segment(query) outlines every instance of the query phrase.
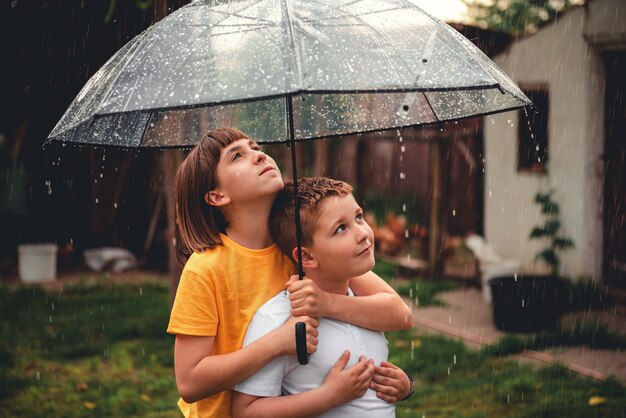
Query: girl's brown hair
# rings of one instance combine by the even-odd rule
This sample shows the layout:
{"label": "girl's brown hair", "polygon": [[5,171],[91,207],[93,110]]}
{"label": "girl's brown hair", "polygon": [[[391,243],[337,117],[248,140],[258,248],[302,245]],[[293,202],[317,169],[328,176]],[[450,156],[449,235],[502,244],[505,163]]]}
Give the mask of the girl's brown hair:
{"label": "girl's brown hair", "polygon": [[220,128],[211,131],[191,150],[177,171],[175,181],[176,211],[176,251],[179,262],[183,265],[193,252],[198,252],[223,244],[219,233],[225,231],[226,221],[219,209],[206,203],[204,197],[207,192],[217,187],[217,169],[222,150],[230,144],[241,139],[250,139],[245,133],[233,128]]}

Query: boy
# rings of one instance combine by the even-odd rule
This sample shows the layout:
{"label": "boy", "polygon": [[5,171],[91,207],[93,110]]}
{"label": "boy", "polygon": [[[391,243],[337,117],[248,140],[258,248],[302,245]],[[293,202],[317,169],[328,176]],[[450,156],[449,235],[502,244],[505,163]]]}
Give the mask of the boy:
{"label": "boy", "polygon": [[[407,397],[411,389],[410,378],[395,366],[387,363],[388,349],[384,334],[335,320],[322,318],[318,330],[319,334],[317,351],[311,356],[309,366],[300,366],[294,356],[278,357],[259,372],[235,387],[233,411],[235,417],[290,416],[359,417],[395,417],[395,406],[390,403]],[[302,261],[307,277],[322,290],[333,293],[353,295],[347,280],[371,270],[375,263],[372,230],[363,219],[362,210],[352,196],[352,188],[346,183],[326,178],[304,178],[298,184],[302,230]],[[286,184],[284,189],[276,198],[270,219],[270,229],[278,247],[294,261],[297,257],[292,184]],[[251,343],[284,323],[290,316],[289,296],[282,291],[258,310],[249,326],[243,346]],[[347,374],[359,375],[358,383],[348,385]]]}

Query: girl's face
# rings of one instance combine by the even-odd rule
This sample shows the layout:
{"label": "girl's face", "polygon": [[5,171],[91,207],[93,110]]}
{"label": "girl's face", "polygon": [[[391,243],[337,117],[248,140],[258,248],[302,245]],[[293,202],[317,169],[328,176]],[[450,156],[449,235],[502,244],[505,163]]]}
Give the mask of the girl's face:
{"label": "girl's face", "polygon": [[274,160],[263,152],[257,143],[248,139],[239,139],[222,150],[217,169],[217,187],[212,191],[227,198],[229,203],[243,203],[250,201],[267,198],[274,198],[284,185],[281,174]]}

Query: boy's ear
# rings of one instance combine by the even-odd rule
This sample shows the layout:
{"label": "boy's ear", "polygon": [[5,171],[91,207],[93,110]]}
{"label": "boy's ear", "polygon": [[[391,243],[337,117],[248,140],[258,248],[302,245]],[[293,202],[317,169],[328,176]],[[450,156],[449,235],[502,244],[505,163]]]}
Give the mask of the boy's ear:
{"label": "boy's ear", "polygon": [[228,204],[232,201],[228,196],[221,193],[217,191],[213,190],[214,191],[209,191],[204,195],[204,199],[206,203],[212,206],[220,207]]}
{"label": "boy's ear", "polygon": [[[303,269],[314,269],[318,267],[318,263],[317,260],[310,252],[307,247],[302,247],[302,263]],[[298,258],[298,252],[296,246],[292,251],[292,256],[297,264]]]}

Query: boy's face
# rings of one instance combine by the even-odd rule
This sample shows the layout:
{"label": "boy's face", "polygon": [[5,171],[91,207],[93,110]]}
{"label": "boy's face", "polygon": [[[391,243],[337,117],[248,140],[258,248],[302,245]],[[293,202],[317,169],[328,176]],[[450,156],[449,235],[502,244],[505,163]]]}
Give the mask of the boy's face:
{"label": "boy's face", "polygon": [[351,194],[343,196],[333,196],[325,198],[320,204],[320,210],[315,232],[313,236],[312,245],[308,248],[311,255],[316,259],[318,264],[317,269],[320,275],[331,279],[336,278],[341,280],[363,274],[371,270],[375,264],[374,253],[374,240],[373,231],[364,220],[362,210]]}
{"label": "boy's face", "polygon": [[281,174],[274,160],[263,152],[257,143],[248,139],[240,139],[223,148],[217,168],[218,191],[226,195],[233,201],[238,203],[270,196],[274,196],[283,188],[283,182]]}

